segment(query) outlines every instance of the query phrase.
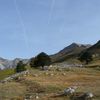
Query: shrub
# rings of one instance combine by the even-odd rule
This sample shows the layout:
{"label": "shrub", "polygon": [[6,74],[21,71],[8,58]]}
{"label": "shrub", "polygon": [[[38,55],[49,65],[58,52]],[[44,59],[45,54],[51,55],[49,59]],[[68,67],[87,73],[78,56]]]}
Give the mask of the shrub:
{"label": "shrub", "polygon": [[24,62],[20,61],[19,62],[16,67],[15,71],[17,72],[21,72],[26,70],[25,66],[26,65],[22,63]]}
{"label": "shrub", "polygon": [[84,52],[83,54],[82,52],[82,55],[80,55],[79,59],[82,63],[84,60],[87,65],[89,62],[93,60],[92,57],[92,55],[88,52]]}
{"label": "shrub", "polygon": [[[30,62],[32,62],[30,63],[31,67],[40,67],[40,65],[43,69],[45,65],[46,66],[49,66],[51,64],[51,60],[50,57],[45,53],[43,52],[41,53],[35,57],[34,61],[33,62],[32,58]],[[33,63],[34,62],[34,65]]]}

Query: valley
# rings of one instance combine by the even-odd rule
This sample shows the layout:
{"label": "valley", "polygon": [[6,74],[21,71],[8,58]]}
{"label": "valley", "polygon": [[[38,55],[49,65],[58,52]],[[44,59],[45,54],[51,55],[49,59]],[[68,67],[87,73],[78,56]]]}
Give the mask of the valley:
{"label": "valley", "polygon": [[[66,68],[62,69],[54,65],[52,68],[47,71],[42,71],[39,69],[31,69],[29,70],[29,74],[21,76],[18,77],[20,78],[16,78],[10,81],[11,82],[0,83],[0,99],[3,100],[37,100],[73,100],[68,96],[60,96],[54,97],[58,94],[63,92],[65,88],[72,86],[77,86],[76,94],[79,95],[86,92],[91,92],[95,95],[94,96],[93,100],[99,100],[100,98],[100,79],[99,81],[100,75],[100,68],[76,68],[78,67],[70,68]],[[26,98],[28,99],[25,99]]]}

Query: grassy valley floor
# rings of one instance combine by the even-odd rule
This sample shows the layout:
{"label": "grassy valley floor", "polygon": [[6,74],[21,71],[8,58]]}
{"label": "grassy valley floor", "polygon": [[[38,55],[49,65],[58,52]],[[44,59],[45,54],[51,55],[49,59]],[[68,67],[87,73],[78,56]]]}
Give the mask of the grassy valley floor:
{"label": "grassy valley floor", "polygon": [[62,92],[63,92],[64,89],[71,86],[76,86],[79,88],[76,91],[77,94],[79,94],[87,92],[91,92],[95,95],[94,96],[93,100],[100,100],[100,68],[78,68],[74,67],[76,68],[67,68],[60,70],[59,70],[56,68],[52,68],[51,70],[47,71],[43,71],[36,69],[30,69],[30,74],[26,76],[21,76],[20,79],[16,79],[11,81],[11,82],[4,83],[0,83],[0,100],[25,100],[26,97],[27,99],[28,100],[37,100],[35,99],[42,100],[70,100],[72,99],[67,96],[54,96],[56,95]]}

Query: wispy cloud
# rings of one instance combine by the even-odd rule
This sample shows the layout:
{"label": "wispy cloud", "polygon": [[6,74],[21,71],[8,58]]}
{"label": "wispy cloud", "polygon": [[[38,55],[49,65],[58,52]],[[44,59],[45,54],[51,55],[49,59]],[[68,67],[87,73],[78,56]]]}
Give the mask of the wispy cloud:
{"label": "wispy cloud", "polygon": [[[23,39],[25,42],[27,48],[29,48],[29,44],[27,35],[25,25],[20,12],[19,8],[17,4],[17,2],[18,1],[14,0],[15,9],[19,19],[19,21],[21,25],[23,33],[22,32],[23,38]],[[15,35],[16,37],[16,34]]]}
{"label": "wispy cloud", "polygon": [[48,24],[49,26],[52,16],[52,15],[54,8],[56,1],[57,0],[52,0],[51,3],[50,11],[48,20]]}

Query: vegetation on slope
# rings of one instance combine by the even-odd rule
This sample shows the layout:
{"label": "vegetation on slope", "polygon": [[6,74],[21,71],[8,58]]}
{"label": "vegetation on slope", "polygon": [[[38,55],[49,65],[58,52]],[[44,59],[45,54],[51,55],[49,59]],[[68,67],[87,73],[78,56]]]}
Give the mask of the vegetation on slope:
{"label": "vegetation on slope", "polygon": [[[32,100],[34,100],[36,99],[36,95],[38,95],[39,99],[40,100],[72,100],[69,97],[65,96],[58,97],[54,97],[56,94],[61,92],[66,88],[70,86],[74,86],[74,85],[78,87],[77,92],[77,93],[92,92],[95,96],[93,100],[99,100],[100,98],[100,89],[99,84],[100,86],[100,79],[99,81],[100,75],[100,70],[98,70],[94,68],[66,68],[61,70],[57,70],[56,66],[52,66],[54,67],[50,70],[48,71],[43,71],[36,69],[30,70],[30,74],[29,75],[20,77],[20,79],[16,80],[11,81],[13,82],[9,82],[6,84],[0,84],[0,97],[2,100],[5,99],[12,100],[10,99],[19,100],[23,100],[27,97],[28,99],[31,95],[32,96]],[[7,94],[8,92],[9,94],[9,95]],[[12,93],[13,95],[10,94]]]}
{"label": "vegetation on slope", "polygon": [[0,80],[1,80],[15,73],[15,70],[13,69],[6,69],[4,70],[0,70]]}

